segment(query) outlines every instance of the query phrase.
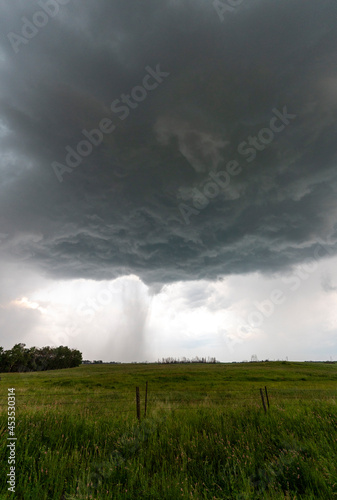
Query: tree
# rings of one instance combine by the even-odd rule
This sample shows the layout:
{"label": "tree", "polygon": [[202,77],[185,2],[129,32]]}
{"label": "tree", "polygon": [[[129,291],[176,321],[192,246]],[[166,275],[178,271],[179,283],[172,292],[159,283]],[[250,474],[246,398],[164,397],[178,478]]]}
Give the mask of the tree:
{"label": "tree", "polygon": [[82,363],[82,354],[79,350],[73,349],[71,351],[71,363],[70,367],[76,367],[81,365]]}
{"label": "tree", "polygon": [[26,359],[27,367],[28,371],[36,371],[37,369],[36,359],[38,350],[37,349],[36,347],[33,347],[29,349],[26,349]]}
{"label": "tree", "polygon": [[15,344],[13,348],[9,352],[9,358],[10,366],[9,371],[24,371],[24,368],[26,364],[26,359],[25,344],[23,343],[18,343],[20,344]]}
{"label": "tree", "polygon": [[3,347],[0,347],[0,372],[11,372],[32,371],[53,370],[51,369],[78,367],[82,362],[82,354],[80,351],[63,346],[56,348],[51,348],[49,345],[41,348],[34,347],[30,348],[25,348],[25,344],[20,343],[15,345],[11,350],[4,351]]}
{"label": "tree", "polygon": [[8,372],[10,367],[10,361],[8,351],[4,351],[3,347],[0,347],[0,372]]}

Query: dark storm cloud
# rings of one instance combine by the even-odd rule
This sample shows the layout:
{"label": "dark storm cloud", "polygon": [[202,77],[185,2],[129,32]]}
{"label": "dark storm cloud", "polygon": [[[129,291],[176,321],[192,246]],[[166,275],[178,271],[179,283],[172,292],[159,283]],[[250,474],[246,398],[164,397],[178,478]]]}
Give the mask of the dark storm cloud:
{"label": "dark storm cloud", "polygon": [[[3,13],[0,22],[1,34],[1,160],[0,241],[4,257],[24,261],[55,277],[106,279],[133,272],[149,283],[162,283],[184,279],[213,278],[224,274],[279,270],[312,256],[318,241],[336,237],[336,120],[337,102],[336,41],[336,3],[332,1],[244,1],[221,22],[211,2],[193,1],[71,1],[59,6],[58,12],[26,43],[17,44],[15,53],[9,33],[22,34],[23,17],[31,21],[35,13],[48,3],[42,2],[1,2]],[[75,150],[85,138],[82,131],[96,129],[105,117],[115,128],[71,171],[63,172],[60,183],[52,167],[53,161],[66,165],[67,146]],[[261,151],[255,149],[253,160],[237,148],[269,127],[277,109],[280,114],[284,111],[295,116]],[[229,161],[236,161],[241,171],[230,179],[230,190],[221,190],[202,207],[196,202],[195,193],[203,193],[211,174],[224,171]],[[147,74],[154,89],[146,90],[143,101],[128,100],[127,111],[112,112],[111,103],[120,108],[123,94],[139,95]],[[192,209],[187,225],[181,210],[182,204]],[[154,71],[167,73],[161,81],[153,76]]]}

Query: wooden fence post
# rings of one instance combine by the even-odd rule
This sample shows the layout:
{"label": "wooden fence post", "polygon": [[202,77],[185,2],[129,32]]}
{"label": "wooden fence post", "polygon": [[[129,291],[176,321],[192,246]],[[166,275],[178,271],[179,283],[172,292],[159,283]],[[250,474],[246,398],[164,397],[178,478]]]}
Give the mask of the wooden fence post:
{"label": "wooden fence post", "polygon": [[260,392],[263,405],[264,409],[264,412],[267,413],[267,411],[265,403],[262,389],[260,387]]}
{"label": "wooden fence post", "polygon": [[269,402],[269,399],[266,385],[265,387],[265,391],[267,402],[268,408],[268,410],[270,406]]}
{"label": "wooden fence post", "polygon": [[148,383],[146,380],[146,385],[145,400],[145,406],[144,417],[146,417],[147,407],[147,401],[148,387]]}
{"label": "wooden fence post", "polygon": [[137,417],[140,422],[140,398],[139,387],[136,387],[136,403]]}

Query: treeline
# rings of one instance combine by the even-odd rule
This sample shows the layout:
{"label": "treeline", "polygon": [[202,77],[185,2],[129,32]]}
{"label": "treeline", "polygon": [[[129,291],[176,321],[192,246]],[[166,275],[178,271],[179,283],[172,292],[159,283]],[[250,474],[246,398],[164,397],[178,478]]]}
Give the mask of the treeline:
{"label": "treeline", "polygon": [[48,346],[40,348],[35,347],[27,348],[25,343],[19,343],[9,350],[5,350],[0,346],[0,372],[19,372],[40,371],[67,368],[76,367],[82,363],[82,353],[75,349],[71,349],[65,346],[61,346],[54,348]]}
{"label": "treeline", "polygon": [[216,363],[218,362],[215,357],[209,357],[208,356],[207,361],[205,357],[200,358],[197,356],[191,359],[184,357],[182,359],[178,358],[168,357],[161,360],[158,359],[157,363],[162,364],[189,363]]}

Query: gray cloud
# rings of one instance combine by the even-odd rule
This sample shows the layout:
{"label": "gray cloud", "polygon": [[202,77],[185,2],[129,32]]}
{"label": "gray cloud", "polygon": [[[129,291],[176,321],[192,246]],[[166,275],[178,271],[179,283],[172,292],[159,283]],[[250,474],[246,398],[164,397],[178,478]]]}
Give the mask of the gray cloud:
{"label": "gray cloud", "polygon": [[325,273],[322,277],[321,280],[321,285],[323,290],[328,293],[331,292],[336,292],[337,290],[337,286],[332,283],[332,281],[331,276]]}
{"label": "gray cloud", "polygon": [[[39,7],[35,2],[3,2],[1,53],[1,163],[0,233],[6,237],[0,239],[3,259],[23,262],[54,278],[90,278],[99,280],[134,273],[150,284],[205,278],[213,279],[224,274],[279,271],[312,256],[317,240],[336,239],[336,120],[337,98],[335,2],[298,1],[246,2],[222,24],[210,2],[132,1],[72,1],[66,4],[16,55],[7,36],[8,31],[20,33],[23,15],[30,19]],[[237,194],[233,197],[222,191],[186,225],[178,206],[183,202],[195,209],[191,193],[194,188],[202,190],[211,172],[222,172],[229,160],[237,160],[242,171],[230,181]],[[74,149],[83,138],[82,130],[96,129],[104,117],[111,119],[116,128],[59,184],[51,165],[54,161],[65,163],[66,145]],[[238,145],[268,126],[275,108],[281,111],[284,107],[297,116],[250,164],[238,150]],[[123,119],[110,108],[112,102],[141,84],[148,66],[154,69],[158,65],[170,75]],[[332,242],[330,253],[336,253],[336,247]]]}

